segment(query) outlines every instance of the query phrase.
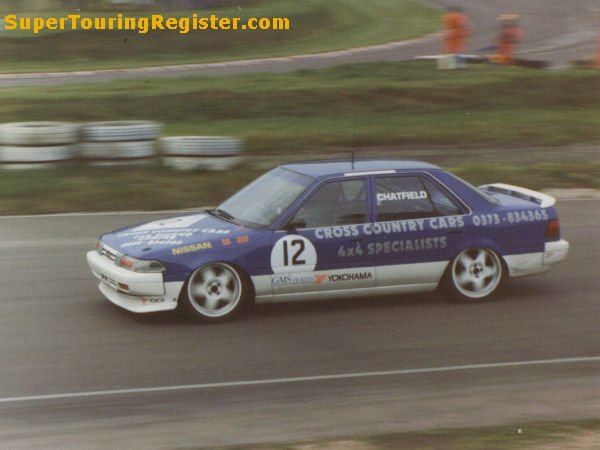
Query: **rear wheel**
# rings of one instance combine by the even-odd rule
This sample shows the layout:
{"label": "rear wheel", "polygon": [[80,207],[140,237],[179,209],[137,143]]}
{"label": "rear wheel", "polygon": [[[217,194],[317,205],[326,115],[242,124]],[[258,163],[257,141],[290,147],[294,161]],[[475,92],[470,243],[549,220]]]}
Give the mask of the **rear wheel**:
{"label": "rear wheel", "polygon": [[240,313],[246,301],[249,289],[247,279],[230,265],[223,263],[209,263],[195,270],[189,278],[183,290],[183,305],[189,316],[197,320],[207,322],[220,322],[228,320]]}
{"label": "rear wheel", "polygon": [[483,299],[489,297],[495,293],[500,285],[504,275],[504,268],[502,262],[496,253],[489,249],[485,248],[469,248],[459,253],[453,261],[449,269],[448,278],[449,286],[452,293],[458,299],[469,301],[474,301]]}

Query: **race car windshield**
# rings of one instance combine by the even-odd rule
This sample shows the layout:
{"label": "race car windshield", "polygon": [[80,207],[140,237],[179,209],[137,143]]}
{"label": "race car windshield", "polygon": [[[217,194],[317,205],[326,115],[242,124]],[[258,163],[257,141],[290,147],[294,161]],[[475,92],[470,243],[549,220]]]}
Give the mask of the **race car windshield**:
{"label": "race car windshield", "polygon": [[251,183],[220,205],[217,210],[224,211],[237,222],[243,225],[251,227],[267,227],[273,223],[298,197],[309,186],[315,181],[312,177],[281,168],[277,168],[260,177]]}

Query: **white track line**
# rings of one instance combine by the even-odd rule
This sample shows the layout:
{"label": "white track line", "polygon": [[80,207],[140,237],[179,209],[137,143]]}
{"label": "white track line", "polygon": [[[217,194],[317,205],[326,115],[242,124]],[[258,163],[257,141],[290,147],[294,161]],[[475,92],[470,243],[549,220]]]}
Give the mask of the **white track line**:
{"label": "white track line", "polygon": [[436,373],[443,372],[515,367],[537,366],[594,362],[600,362],[600,356],[592,357],[565,358],[555,359],[511,362],[480,364],[463,365],[428,368],[352,373],[285,378],[241,381],[198,384],[125,389],[80,392],[29,396],[0,398],[0,403],[10,403],[51,400],[122,395],[174,391],[196,390],[278,384],[284,384],[364,378]]}

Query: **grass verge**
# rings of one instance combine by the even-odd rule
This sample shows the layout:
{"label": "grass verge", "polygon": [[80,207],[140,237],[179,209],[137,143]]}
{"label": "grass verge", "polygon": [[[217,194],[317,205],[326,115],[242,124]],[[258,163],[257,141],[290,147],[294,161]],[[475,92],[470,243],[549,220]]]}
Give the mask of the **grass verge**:
{"label": "grass verge", "polygon": [[496,66],[475,66],[463,71],[436,71],[431,64],[413,62],[352,65],[330,69],[283,74],[254,74],[226,77],[197,77],[173,80],[139,80],[90,85],[86,84],[52,87],[7,88],[0,90],[0,122],[53,119],[80,122],[104,120],[150,119],[165,123],[167,135],[231,135],[248,139],[250,153],[288,154],[325,152],[332,148],[349,149],[370,146],[394,145],[417,146],[436,145],[511,146],[589,144],[600,144],[600,78],[593,72],[578,70],[547,72]]}
{"label": "grass verge", "polygon": [[[23,172],[5,172],[0,174],[0,215],[55,213],[79,211],[155,210],[195,208],[202,206],[218,204],[270,167],[279,164],[277,158],[262,158],[259,162],[223,173],[209,173],[179,172],[158,167],[145,167],[116,169],[81,167],[76,166]],[[520,185],[535,189],[546,187],[585,187],[600,188],[600,164],[571,164],[566,167],[559,164],[509,165],[469,163],[448,167],[449,170],[475,184],[502,182]]]}
{"label": "grass verge", "polygon": [[[190,16],[194,11],[204,18],[215,14],[220,17],[240,17],[243,23],[249,18],[290,18],[291,28],[285,31],[225,30],[191,31],[184,35],[174,31],[152,31],[145,34],[125,30],[41,32],[37,35],[24,31],[4,31],[0,33],[1,72],[88,70],[96,68],[118,68],[245,59],[311,53],[371,45],[412,38],[432,32],[439,28],[439,13],[436,9],[424,6],[415,0],[332,0],[325,2],[318,0],[266,0],[229,8],[163,13],[171,16]],[[117,13],[77,12],[84,17],[111,16]],[[62,17],[75,12],[61,11],[53,14]],[[159,11],[145,11],[137,14],[146,16]],[[48,17],[50,13],[44,13],[41,17]]]}
{"label": "grass verge", "polygon": [[[590,151],[578,159],[569,155],[553,160],[540,151],[537,159],[524,149],[514,161],[500,147],[565,146],[586,142],[595,156],[600,139],[600,77],[585,71],[544,72],[493,66],[479,66],[456,72],[439,72],[424,62],[351,66],[287,74],[256,74],[222,78],[198,77],[176,80],[146,80],[54,87],[7,88],[0,91],[0,122],[47,120],[84,121],[146,119],[164,122],[166,135],[230,135],[247,139],[250,166],[223,174],[197,173],[181,174],[161,168],[97,169],[76,166],[38,172],[16,173],[3,172],[0,176],[0,214],[103,210],[179,208],[217,203],[268,167],[273,167],[284,160],[347,155],[352,151],[373,155],[422,159],[444,165],[475,184],[500,181],[523,185],[534,189],[556,187],[600,188],[600,156],[590,157]],[[463,160],[455,147],[480,148],[500,162],[495,164],[476,151]],[[442,144],[447,146],[444,157],[428,156],[415,149]],[[446,157],[456,151],[458,158]]]}
{"label": "grass verge", "polygon": [[312,441],[264,446],[247,446],[234,448],[249,450],[406,450],[542,450],[556,450],[560,449],[583,450],[600,448],[600,420],[588,420],[570,423],[543,423],[527,425],[451,430],[432,431],[394,434],[362,438],[331,441]]}

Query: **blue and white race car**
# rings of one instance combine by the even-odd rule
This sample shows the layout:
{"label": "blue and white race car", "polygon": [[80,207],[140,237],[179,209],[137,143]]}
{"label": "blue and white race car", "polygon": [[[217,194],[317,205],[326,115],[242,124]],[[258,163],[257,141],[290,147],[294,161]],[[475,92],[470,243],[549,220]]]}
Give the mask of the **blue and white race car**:
{"label": "blue and white race car", "polygon": [[120,229],[102,235],[95,250],[86,255],[91,272],[100,280],[99,290],[113,303],[132,312],[143,313],[175,309],[180,304],[192,317],[205,321],[223,321],[239,313],[247,303],[363,296],[431,291],[442,285],[460,299],[474,301],[486,298],[495,293],[504,278],[542,273],[567,256],[569,243],[561,239],[554,198],[539,192],[504,184],[492,184],[476,188],[436,166],[419,162],[388,160],[339,161],[327,160],[283,165],[266,173],[216,208],[197,213]]}

